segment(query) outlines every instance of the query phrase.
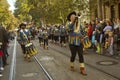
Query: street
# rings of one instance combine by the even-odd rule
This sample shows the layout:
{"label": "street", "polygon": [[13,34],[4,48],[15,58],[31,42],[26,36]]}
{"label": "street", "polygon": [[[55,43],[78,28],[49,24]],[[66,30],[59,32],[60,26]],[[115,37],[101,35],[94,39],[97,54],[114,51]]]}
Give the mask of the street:
{"label": "street", "polygon": [[[38,54],[36,56],[39,61],[54,80],[120,80],[120,67],[119,60],[108,57],[95,54],[89,51],[89,54],[88,52],[84,55],[85,59],[86,69],[88,75],[86,76],[81,75],[80,72],[79,66],[78,57],[76,57],[75,66],[75,70],[74,72],[70,71],[70,65],[69,61],[70,57],[70,52],[68,47],[64,48],[65,47],[61,47],[52,43],[49,44],[49,50],[44,50],[42,46],[41,48],[38,43],[38,40],[34,40],[33,42],[36,47],[38,51]],[[16,60],[16,77],[15,75],[16,80],[47,80],[46,76],[43,71],[40,67],[36,62],[34,58],[32,58],[32,62],[28,62],[24,60],[23,55],[21,51],[20,45],[17,42],[17,50],[16,55],[17,53]],[[7,80],[7,79],[9,76],[10,70],[11,58],[13,47],[15,45],[11,45],[9,49],[9,51],[10,57],[8,59],[9,65],[5,67],[4,76],[0,79],[3,80]],[[109,63],[111,62],[106,63],[104,62],[100,64],[97,64],[101,61],[110,61],[117,62],[114,64]],[[14,42],[14,41],[10,43],[13,44]]]}

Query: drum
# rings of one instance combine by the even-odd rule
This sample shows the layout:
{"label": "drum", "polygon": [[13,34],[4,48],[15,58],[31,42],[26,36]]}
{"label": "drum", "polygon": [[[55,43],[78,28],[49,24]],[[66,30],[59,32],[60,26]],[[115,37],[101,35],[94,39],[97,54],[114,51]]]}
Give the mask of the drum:
{"label": "drum", "polygon": [[83,44],[84,48],[88,48],[91,47],[91,43],[88,37],[89,36],[85,36],[83,40]]}
{"label": "drum", "polygon": [[29,43],[25,45],[26,53],[26,54],[30,54],[32,56],[38,53],[37,52],[37,51],[34,45],[32,44],[34,43]]}

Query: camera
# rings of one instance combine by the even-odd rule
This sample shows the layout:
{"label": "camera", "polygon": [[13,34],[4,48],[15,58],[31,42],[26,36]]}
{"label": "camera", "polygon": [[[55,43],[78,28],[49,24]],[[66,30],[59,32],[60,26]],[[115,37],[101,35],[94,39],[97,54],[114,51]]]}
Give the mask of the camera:
{"label": "camera", "polygon": [[80,18],[80,13],[77,13],[75,17],[75,21],[78,20],[79,16]]}

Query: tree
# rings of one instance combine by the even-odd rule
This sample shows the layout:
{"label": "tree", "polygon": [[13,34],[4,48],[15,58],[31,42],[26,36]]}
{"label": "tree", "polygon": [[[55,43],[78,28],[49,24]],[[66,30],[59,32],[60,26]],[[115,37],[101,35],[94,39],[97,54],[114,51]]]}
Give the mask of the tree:
{"label": "tree", "polygon": [[86,4],[88,4],[88,1],[84,0],[23,0],[25,1],[21,0],[17,0],[16,5],[15,15],[18,16],[18,14],[21,18],[21,20],[24,20],[25,19],[25,15],[29,15],[28,14],[32,16],[32,20],[33,18],[34,22],[39,23],[43,22],[46,23],[54,23],[52,24],[59,23],[65,23],[66,19],[66,17],[68,14],[69,13],[72,11],[76,11],[78,7],[79,12],[80,11],[84,11],[83,12],[87,10],[85,9],[89,9],[85,7],[90,7]]}
{"label": "tree", "polygon": [[9,12],[9,5],[7,1],[8,0],[0,0],[0,23],[1,21],[5,28],[6,27],[8,29],[14,29],[16,27],[18,23],[16,22],[18,21],[14,16],[10,10]]}
{"label": "tree", "polygon": [[26,20],[30,17],[29,12],[32,6],[31,7],[28,3],[28,0],[17,0],[15,5],[16,9],[14,14],[16,18],[17,17],[20,21],[28,21]]}

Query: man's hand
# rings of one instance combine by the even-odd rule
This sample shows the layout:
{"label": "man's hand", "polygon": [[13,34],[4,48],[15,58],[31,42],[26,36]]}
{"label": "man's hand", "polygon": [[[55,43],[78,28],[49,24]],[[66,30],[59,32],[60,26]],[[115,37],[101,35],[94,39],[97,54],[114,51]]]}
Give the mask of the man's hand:
{"label": "man's hand", "polygon": [[0,42],[0,45],[2,45],[2,42]]}

